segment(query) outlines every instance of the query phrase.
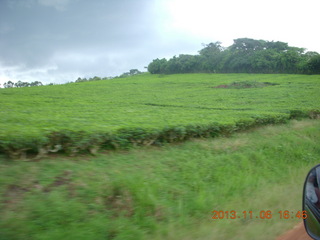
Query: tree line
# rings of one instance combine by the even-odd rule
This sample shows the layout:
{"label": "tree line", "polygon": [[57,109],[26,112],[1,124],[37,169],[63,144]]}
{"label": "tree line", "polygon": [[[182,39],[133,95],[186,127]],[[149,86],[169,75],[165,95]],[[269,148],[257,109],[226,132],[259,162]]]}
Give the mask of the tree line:
{"label": "tree line", "polygon": [[222,47],[220,42],[216,42],[207,44],[203,44],[203,48],[199,51],[197,55],[180,54],[179,56],[175,56],[168,60],[166,58],[153,60],[148,66],[148,71],[152,74],[164,74],[187,73],[278,73],[301,74],[320,74],[320,53],[309,51],[303,48],[294,47],[290,46],[286,43],[278,41],[276,42],[272,41],[258,40],[247,38],[234,39],[234,44],[226,48]]}
{"label": "tree line", "polygon": [[[128,71],[130,72],[125,72],[118,76],[112,77],[105,77],[101,78],[96,76],[92,78],[81,78],[79,77],[75,82],[77,83],[81,82],[94,81],[106,80],[118,78],[123,78],[132,76],[137,75],[143,73],[137,69],[132,69],[130,70]],[[69,82],[69,83],[73,83],[74,82]]]}
{"label": "tree line", "polygon": [[[118,76],[112,77],[103,77],[103,78],[96,76],[89,78],[83,78],[79,77],[73,82],[71,81],[64,84],[76,83],[92,81],[109,80],[109,79],[122,78],[128,77],[144,73],[142,72],[137,69],[132,69],[127,72],[125,72]],[[3,84],[3,88],[12,88],[17,87],[15,88],[28,87],[39,86],[43,86],[43,85],[40,81],[36,81],[29,83],[30,82],[25,82],[19,81],[15,83],[13,81],[9,80]],[[53,85],[58,85],[54,83],[49,83],[48,86]],[[1,83],[0,86],[1,88]]]}
{"label": "tree line", "polygon": [[36,81],[29,83],[30,82],[25,82],[19,81],[15,83],[14,82],[9,80],[10,81],[5,82],[3,85],[4,88],[12,88],[17,87],[15,88],[28,87],[39,86],[43,86],[43,85],[40,81]]}

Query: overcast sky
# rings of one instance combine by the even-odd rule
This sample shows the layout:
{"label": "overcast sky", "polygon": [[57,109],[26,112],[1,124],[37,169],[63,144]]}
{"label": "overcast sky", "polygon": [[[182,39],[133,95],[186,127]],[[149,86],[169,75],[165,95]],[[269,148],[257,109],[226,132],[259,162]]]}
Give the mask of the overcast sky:
{"label": "overcast sky", "polygon": [[98,77],[115,76],[136,68],[142,71],[155,58],[169,58],[175,55],[183,54],[196,54],[202,47],[202,43],[221,41],[223,46],[229,46],[233,43],[233,39],[245,37],[257,39],[280,41],[286,42],[293,46],[306,48],[311,51],[316,51],[320,53],[319,14],[320,4],[319,0],[166,0],[0,0],[0,83],[10,80],[15,81],[34,81],[62,83],[75,80],[79,77]]}

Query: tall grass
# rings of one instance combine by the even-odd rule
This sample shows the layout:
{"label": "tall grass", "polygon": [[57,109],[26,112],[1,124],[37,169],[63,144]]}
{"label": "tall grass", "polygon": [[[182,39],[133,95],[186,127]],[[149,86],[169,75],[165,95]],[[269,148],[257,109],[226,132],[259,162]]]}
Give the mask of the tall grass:
{"label": "tall grass", "polygon": [[[97,157],[50,158],[37,162],[9,162],[3,158],[0,163],[0,239],[12,240],[17,239],[136,239],[272,239],[300,220],[298,219],[281,220],[276,213],[281,210],[301,211],[301,197],[303,182],[308,169],[319,162],[320,148],[320,122],[316,120],[292,121],[285,125],[263,127],[255,131],[233,135],[229,138],[201,139],[190,141],[181,144],[169,145],[162,148],[152,147],[138,148],[125,151],[102,154]],[[262,210],[271,210],[274,214],[273,219],[225,219],[215,220],[211,219],[213,210],[235,210],[240,213],[245,210],[257,213]]]}

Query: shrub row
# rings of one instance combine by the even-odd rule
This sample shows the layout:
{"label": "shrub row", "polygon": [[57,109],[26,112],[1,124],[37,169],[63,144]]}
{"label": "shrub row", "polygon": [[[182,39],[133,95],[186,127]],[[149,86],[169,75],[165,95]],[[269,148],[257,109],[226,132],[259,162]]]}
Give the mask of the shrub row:
{"label": "shrub row", "polygon": [[143,128],[124,128],[112,133],[108,132],[106,133],[92,132],[63,130],[47,133],[47,135],[42,137],[41,136],[24,138],[20,137],[14,137],[4,140],[0,140],[0,151],[6,154],[9,158],[16,159],[23,159],[32,156],[35,160],[46,156],[51,152],[63,152],[71,156],[81,153],[90,153],[94,155],[101,149],[107,149],[111,150],[122,149],[127,149],[131,147],[138,146],[161,145],[165,143],[181,142],[193,138],[207,138],[221,136],[228,136],[235,132],[242,131],[255,127],[271,124],[276,124],[285,123],[290,119],[313,118],[311,119],[320,118],[320,110],[315,110],[309,111],[293,110],[288,113],[290,114],[267,116],[252,116],[252,118],[240,120],[233,124],[227,124],[213,123],[205,125],[168,126],[160,130]]}

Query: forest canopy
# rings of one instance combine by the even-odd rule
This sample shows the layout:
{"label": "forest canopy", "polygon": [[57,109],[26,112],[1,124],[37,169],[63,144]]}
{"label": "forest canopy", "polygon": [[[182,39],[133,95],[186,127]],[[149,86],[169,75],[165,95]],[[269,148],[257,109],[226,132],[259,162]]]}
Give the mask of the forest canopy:
{"label": "forest canopy", "polygon": [[307,51],[303,48],[289,46],[287,43],[278,41],[276,42],[272,41],[258,40],[247,38],[234,39],[234,44],[226,48],[221,46],[221,42],[216,42],[207,44],[203,44],[203,48],[199,51],[197,55],[180,54],[179,56],[175,56],[168,60],[166,58],[153,60],[148,66],[148,71],[152,74],[164,74],[187,73],[279,73],[302,74],[320,74],[320,54],[316,52]]}

